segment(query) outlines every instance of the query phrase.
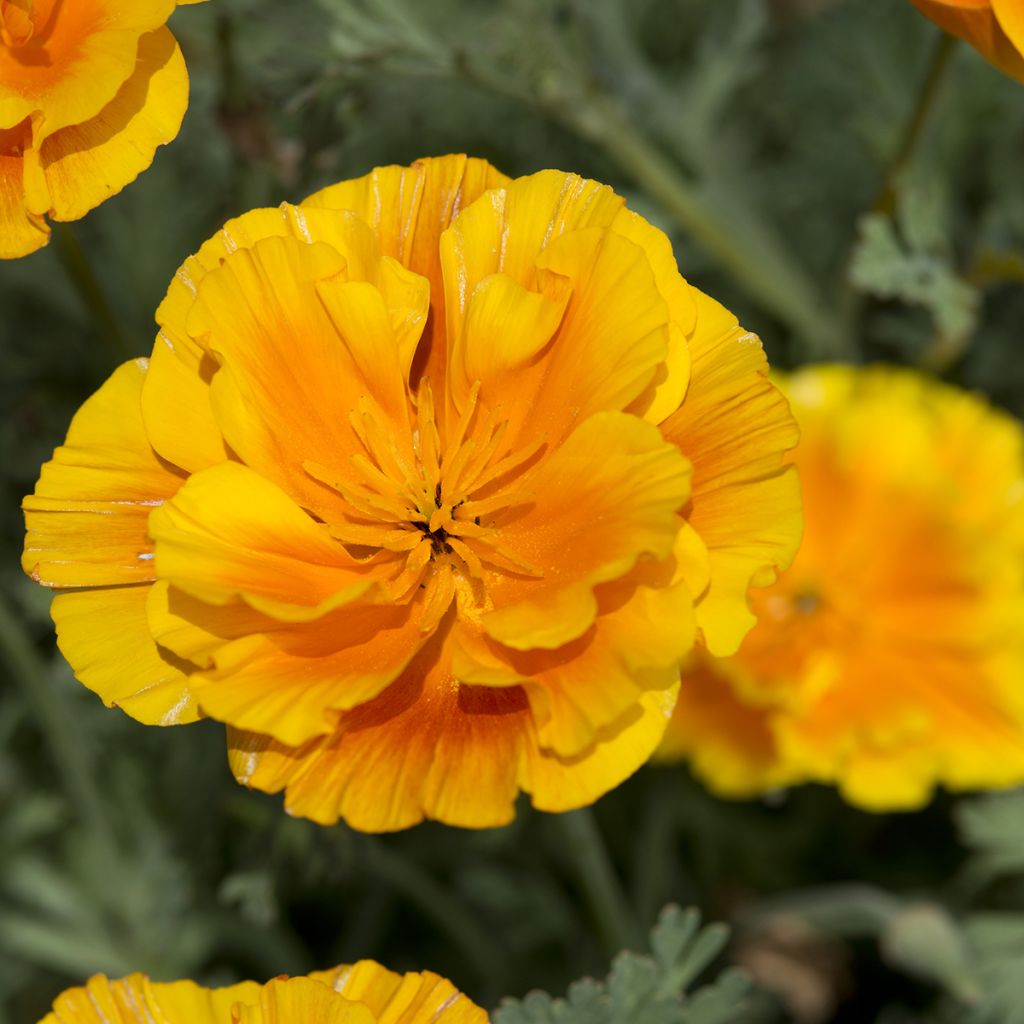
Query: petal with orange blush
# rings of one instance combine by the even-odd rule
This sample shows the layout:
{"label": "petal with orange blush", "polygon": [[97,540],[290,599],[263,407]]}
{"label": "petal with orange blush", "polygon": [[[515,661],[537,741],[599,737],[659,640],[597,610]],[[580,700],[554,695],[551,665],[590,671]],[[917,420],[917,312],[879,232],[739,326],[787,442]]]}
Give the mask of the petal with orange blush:
{"label": "petal with orange blush", "polygon": [[41,215],[30,210],[26,202],[25,189],[25,163],[24,150],[27,140],[28,124],[12,129],[0,129],[0,259],[9,259],[27,255],[45,245],[49,239],[49,229]]}
{"label": "petal with orange blush", "polygon": [[189,81],[182,54],[171,32],[164,26],[139,39],[136,68],[114,97],[98,114],[83,122],[69,125],[46,136],[40,147],[40,157],[50,198],[50,215],[57,221],[77,220],[132,181],[151,164],[157,147],[176,138],[188,103]]}
{"label": "petal with orange blush", "polygon": [[735,798],[752,797],[772,788],[800,781],[794,772],[784,765],[772,727],[770,711],[747,703],[737,694],[726,672],[706,656],[697,654],[684,665],[675,712],[656,755],[658,759],[669,761],[687,758],[703,781],[717,794]]}
{"label": "petal with orange blush", "polygon": [[50,9],[30,41],[18,48],[0,47],[0,126],[11,126],[40,111],[45,112],[35,136],[36,146],[61,128],[81,124],[100,113],[134,72],[139,55],[139,39],[146,33],[161,28],[175,8],[174,0],[134,0],[129,5],[120,0],[79,0],[48,5]]}
{"label": "petal with orange blush", "polygon": [[146,608],[151,587],[145,585],[101,588],[57,594],[50,609],[57,629],[58,645],[80,681],[110,706],[119,707],[137,721],[151,725],[187,724],[202,717],[189,688],[185,665],[168,651],[160,648],[149,633]]}
{"label": "petal with orange blush", "polygon": [[[363,347],[360,362],[354,357],[357,341],[346,342],[318,294],[318,285],[341,304],[347,262],[342,254],[323,243],[305,244],[289,237],[271,237],[235,253],[201,281],[187,328],[221,364],[211,384],[212,409],[229,446],[245,463],[286,490],[300,504],[327,519],[343,518],[347,508],[336,491],[309,475],[302,466],[310,462],[336,471],[339,478],[354,478],[350,458],[365,451],[349,417],[384,389],[401,388],[396,344],[381,293],[368,285],[343,299],[360,312],[361,323],[371,323],[380,352],[377,360]],[[409,422],[386,420],[391,443],[412,446]]]}
{"label": "petal with orange blush", "polygon": [[911,0],[918,9],[947,33],[965,40],[1005,74],[1024,82],[1024,19],[1015,0]]}
{"label": "petal with orange blush", "polygon": [[34,494],[24,499],[27,533],[22,560],[23,569],[39,582],[52,587],[100,586],[145,582],[155,578],[152,549],[147,526],[150,513],[181,487],[184,477],[157,457],[147,443],[141,421],[140,394],[148,369],[147,360],[139,359],[124,363],[74,417],[65,444],[57,449],[52,460],[44,466]]}
{"label": "petal with orange blush", "polygon": [[340,715],[334,733],[294,748],[264,735],[228,728],[229,764],[240,782],[271,793],[286,790],[285,807],[289,812],[329,825],[342,818],[353,828],[374,833],[407,828],[428,817],[465,827],[494,827],[510,822],[514,816],[521,739],[530,715],[523,690],[459,686],[451,671],[450,654],[441,634],[423,649],[398,680],[373,701]]}
{"label": "petal with orange blush", "polygon": [[642,694],[636,705],[618,721],[600,730],[593,745],[574,757],[560,757],[531,743],[526,746],[526,756],[521,770],[520,785],[531,794],[533,806],[540,811],[560,813],[590,804],[624,781],[648,761],[662,738],[677,700],[678,684],[667,690],[653,690]]}
{"label": "petal with orange blush", "polygon": [[685,583],[668,583],[676,569],[672,560],[659,564],[644,562],[623,579],[594,588],[600,610],[592,626],[582,636],[555,650],[513,651],[483,636],[474,638],[463,628],[453,636],[455,672],[463,682],[487,685],[523,685],[530,701],[541,748],[563,756],[575,756],[593,743],[598,731],[629,713],[645,690],[668,690],[679,680],[678,660],[692,647],[694,636],[693,599]]}
{"label": "petal with orange blush", "polygon": [[402,672],[428,638],[419,627],[416,606],[349,604],[310,622],[283,622],[261,614],[239,600],[218,607],[209,605],[173,587],[158,583],[151,591],[148,607],[148,627],[157,643],[194,664],[189,676],[190,689],[204,712],[215,718],[271,735],[284,743],[297,744],[332,730],[337,713],[372,700]]}
{"label": "petal with orange blush", "polygon": [[382,253],[395,259],[414,273],[427,279],[432,310],[428,331],[417,351],[416,372],[429,378],[438,393],[442,391],[447,374],[448,344],[445,339],[445,303],[438,245],[441,234],[461,211],[484,193],[510,180],[484,160],[457,155],[418,160],[409,167],[388,166],[376,169],[364,177],[331,186],[307,198],[301,206],[352,211],[371,226],[378,240]]}
{"label": "petal with orange blush", "polygon": [[533,568],[531,576],[491,571],[486,582],[495,609],[484,614],[483,627],[492,638],[515,649],[556,648],[582,635],[591,626],[598,609],[593,587],[626,574],[643,554],[663,559],[671,552],[680,525],[675,513],[689,497],[690,466],[673,445],[667,444],[655,426],[621,413],[607,412],[590,417],[517,484],[528,497],[527,502],[495,513],[491,525],[501,548]]}
{"label": "petal with orange blush", "polygon": [[487,1014],[456,989],[447,979],[428,971],[397,974],[372,961],[364,960],[351,965],[329,971],[315,972],[309,976],[323,983],[349,999],[367,1005],[381,1024],[487,1024]]}
{"label": "petal with orange blush", "polygon": [[512,821],[518,788],[531,792],[535,807],[558,812],[586,805],[633,773],[650,755],[662,736],[675,700],[676,688],[645,694],[626,717],[600,731],[597,741],[575,758],[559,758],[540,749],[525,694],[517,687],[503,689],[460,685],[452,674],[448,647],[440,637],[420,654],[403,676],[373,702],[339,716],[336,733],[292,748],[260,735],[228,728],[229,762],[239,782],[272,793],[284,791],[287,811],[327,825],[343,818],[351,827],[370,832],[395,831],[429,818],[464,827],[495,827]]}
{"label": "petal with orange blush", "polygon": [[710,584],[697,606],[697,621],[709,650],[716,655],[732,654],[756,620],[747,604],[748,588],[767,585],[793,558],[802,531],[799,484],[794,470],[780,472],[785,451],[795,445],[800,435],[786,400],[768,378],[765,356],[758,339],[742,329],[731,314],[712,299],[693,289],[699,308],[691,343],[692,377],[684,404],[660,425],[666,438],[679,446],[693,464],[692,506],[686,518],[708,547]]}
{"label": "petal with orange blush", "polygon": [[156,569],[160,578],[211,604],[224,604],[238,595],[256,609],[284,621],[307,621],[365,594],[375,583],[368,566],[353,559],[342,545],[330,537],[325,527],[299,508],[282,490],[247,467],[228,461],[192,475],[175,497],[150,515],[150,533],[154,540]]}

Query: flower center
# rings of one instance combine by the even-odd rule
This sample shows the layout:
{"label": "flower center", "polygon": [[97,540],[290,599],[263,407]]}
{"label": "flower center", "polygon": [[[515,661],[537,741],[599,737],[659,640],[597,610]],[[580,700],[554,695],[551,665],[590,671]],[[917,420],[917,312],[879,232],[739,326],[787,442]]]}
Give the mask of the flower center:
{"label": "flower center", "polygon": [[344,522],[330,524],[330,533],[349,546],[399,554],[402,566],[389,585],[395,601],[408,601],[421,589],[427,589],[425,618],[432,629],[458,593],[460,607],[486,608],[485,576],[489,569],[539,577],[539,571],[502,545],[500,531],[492,524],[496,512],[530,500],[529,495],[515,487],[516,476],[535,459],[546,443],[544,438],[512,451],[506,441],[508,423],[493,413],[483,417],[478,406],[479,384],[472,387],[465,411],[443,440],[438,428],[430,383],[424,379],[418,389],[412,451],[405,451],[368,403],[351,414],[351,421],[365,451],[351,458],[360,482],[340,482],[321,466],[308,466],[310,473],[337,489],[351,509]]}
{"label": "flower center", "polygon": [[0,0],[0,40],[11,49],[22,47],[30,42],[36,31],[38,17],[34,0]]}

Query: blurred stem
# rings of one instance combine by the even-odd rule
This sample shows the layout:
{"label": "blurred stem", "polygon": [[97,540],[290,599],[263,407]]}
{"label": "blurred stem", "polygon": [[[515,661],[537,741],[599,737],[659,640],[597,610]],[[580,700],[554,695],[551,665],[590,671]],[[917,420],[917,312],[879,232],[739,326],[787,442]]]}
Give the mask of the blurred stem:
{"label": "blurred stem", "polygon": [[885,173],[882,185],[872,205],[872,211],[891,215],[895,210],[898,197],[899,180],[911,163],[925,131],[936,104],[956,47],[956,38],[942,31],[935,45],[925,77],[898,147]]}
{"label": "blurred stem", "polygon": [[4,596],[0,594],[0,655],[8,664],[12,675],[22,686],[30,706],[42,727],[54,761],[69,799],[83,821],[95,835],[97,842],[112,848],[112,834],[104,801],[94,782],[91,763],[72,718],[67,712],[63,703],[54,693],[46,670],[34,648],[27,638],[25,625],[14,612]]}
{"label": "blurred stem", "polygon": [[133,354],[105,292],[72,226],[66,223],[53,222],[52,233],[57,242],[57,249],[60,261],[79,297],[90,314],[99,333],[106,342],[115,361],[119,363]]}
{"label": "blurred stem", "polygon": [[488,933],[470,913],[443,887],[427,872],[415,862],[393,851],[383,842],[366,837],[364,847],[366,854],[363,860],[367,870],[395,889],[434,923],[439,930],[448,936],[486,984],[500,989],[504,976],[507,959]]}
{"label": "blurred stem", "polygon": [[606,950],[612,956],[624,948],[639,950],[643,948],[643,938],[635,916],[613,867],[602,837],[590,808],[581,809],[558,815],[556,819],[562,830],[568,854],[572,857],[583,893],[599,930]]}
{"label": "blurred stem", "polygon": [[747,293],[797,335],[814,358],[837,357],[845,347],[836,320],[822,308],[811,282],[791,258],[771,227],[750,208],[741,205],[737,196],[730,197],[729,211],[715,209],[709,198],[624,117],[611,102],[600,103],[593,139],[648,193],[660,203],[682,229],[707,250]]}

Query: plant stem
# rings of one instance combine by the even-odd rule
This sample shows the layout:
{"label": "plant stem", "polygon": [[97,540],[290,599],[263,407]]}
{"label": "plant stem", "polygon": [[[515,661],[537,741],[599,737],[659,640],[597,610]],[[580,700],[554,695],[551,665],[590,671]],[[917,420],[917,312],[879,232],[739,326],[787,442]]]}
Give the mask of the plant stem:
{"label": "plant stem", "polygon": [[52,233],[57,243],[59,258],[72,284],[92,318],[99,333],[106,342],[114,359],[119,363],[133,355],[132,351],[103,288],[73,228],[67,223],[54,222],[52,226]]}
{"label": "plant stem", "polygon": [[896,208],[899,180],[911,162],[918,146],[925,133],[932,112],[935,107],[958,40],[942,31],[937,41],[925,77],[898,147],[885,173],[882,185],[872,206],[872,212],[891,214]]}
{"label": "plant stem", "polygon": [[690,182],[671,161],[608,102],[595,122],[602,125],[595,140],[646,192],[656,199],[682,228],[710,254],[756,302],[786,325],[816,358],[840,355],[845,346],[835,318],[825,311],[810,280],[792,260],[772,229],[734,196],[730,198],[727,209],[720,203],[713,204],[707,191]]}
{"label": "plant stem", "polygon": [[93,780],[92,764],[73,721],[62,702],[54,693],[44,665],[26,636],[25,628],[4,597],[0,594],[0,655],[7,663],[14,678],[21,684],[31,708],[42,727],[54,761],[69,799],[82,820],[95,835],[98,842],[111,847],[113,840],[105,804]]}
{"label": "plant stem", "polygon": [[610,860],[602,837],[590,809],[584,808],[558,815],[557,820],[562,830],[567,850],[575,865],[582,890],[601,935],[602,941],[610,956],[625,948],[640,950],[643,945],[642,936],[633,912]]}

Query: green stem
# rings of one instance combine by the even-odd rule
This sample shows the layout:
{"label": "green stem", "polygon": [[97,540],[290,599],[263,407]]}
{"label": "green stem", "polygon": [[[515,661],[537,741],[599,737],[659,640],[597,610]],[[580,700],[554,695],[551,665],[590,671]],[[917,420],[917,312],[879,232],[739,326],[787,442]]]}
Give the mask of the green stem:
{"label": "green stem", "polygon": [[106,342],[115,360],[119,363],[134,354],[100,282],[73,228],[69,224],[56,222],[52,226],[52,234],[56,241],[59,258],[83,304],[91,315],[98,331]]}
{"label": "green stem", "polygon": [[898,147],[885,173],[882,185],[872,206],[872,211],[888,214],[894,213],[898,196],[899,180],[912,161],[935,107],[956,46],[956,38],[943,32],[937,40],[926,74]]}
{"label": "green stem", "polygon": [[7,663],[13,676],[21,685],[31,708],[42,727],[54,761],[69,799],[84,823],[94,832],[98,842],[108,845],[112,843],[112,834],[104,801],[94,782],[91,761],[82,743],[79,732],[61,699],[54,692],[46,670],[34,648],[27,638],[25,628],[4,597],[0,594],[0,655]]}
{"label": "green stem", "polygon": [[558,815],[557,820],[563,832],[567,851],[574,863],[582,890],[594,918],[607,952],[612,955],[626,948],[637,950],[643,948],[643,938],[632,909],[626,897],[619,879],[616,875],[598,827],[589,807]]}
{"label": "green stem", "polygon": [[680,226],[760,305],[787,326],[816,357],[840,355],[845,346],[834,318],[824,309],[811,282],[791,258],[772,229],[735,195],[728,198],[728,204],[712,202],[708,190],[690,182],[673,163],[610,104],[601,104],[594,140],[650,195],[659,202]]}

